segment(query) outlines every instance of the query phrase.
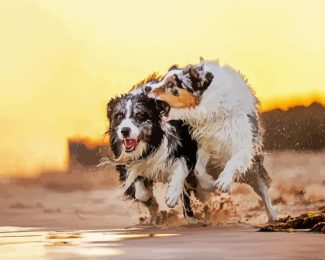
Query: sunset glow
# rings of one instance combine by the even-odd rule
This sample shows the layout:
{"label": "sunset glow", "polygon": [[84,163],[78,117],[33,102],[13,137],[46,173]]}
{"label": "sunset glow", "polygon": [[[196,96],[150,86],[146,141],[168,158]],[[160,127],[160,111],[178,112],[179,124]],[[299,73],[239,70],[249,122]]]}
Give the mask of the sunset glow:
{"label": "sunset glow", "polygon": [[221,65],[226,63],[245,74],[260,100],[263,111],[278,107],[285,109],[296,104],[309,105],[313,100],[325,104],[325,31],[322,27],[325,23],[325,1],[261,1],[257,0],[235,1],[184,0],[176,1],[99,1],[56,0],[50,1],[13,1],[0,1],[0,90],[0,137],[0,176],[13,174],[34,175],[45,169],[65,170],[68,137],[88,137],[95,140],[101,139],[106,129],[105,106],[110,97],[126,92],[135,83],[154,71],[164,73],[169,66],[175,63],[182,65],[198,62],[200,55],[209,60],[219,58]]}

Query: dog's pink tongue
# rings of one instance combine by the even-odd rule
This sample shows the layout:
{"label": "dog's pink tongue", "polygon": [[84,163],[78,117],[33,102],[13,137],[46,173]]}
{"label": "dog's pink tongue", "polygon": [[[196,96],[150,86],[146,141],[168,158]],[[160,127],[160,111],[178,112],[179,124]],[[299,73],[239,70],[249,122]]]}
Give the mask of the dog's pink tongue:
{"label": "dog's pink tongue", "polygon": [[130,148],[134,147],[137,143],[138,142],[134,139],[125,139],[124,142],[125,142],[125,146],[127,149]]}

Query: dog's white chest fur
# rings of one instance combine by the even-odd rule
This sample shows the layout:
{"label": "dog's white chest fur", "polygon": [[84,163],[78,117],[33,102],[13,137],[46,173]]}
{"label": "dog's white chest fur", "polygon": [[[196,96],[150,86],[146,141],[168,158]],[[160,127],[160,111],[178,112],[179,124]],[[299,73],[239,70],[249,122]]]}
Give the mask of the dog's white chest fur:
{"label": "dog's white chest fur", "polygon": [[167,140],[165,136],[163,140],[157,151],[150,157],[137,163],[133,163],[129,168],[128,177],[132,179],[135,177],[140,176],[146,177],[152,180],[156,181],[160,181],[165,183],[168,181],[169,173],[170,168],[171,164],[168,159],[169,152],[168,151]]}
{"label": "dog's white chest fur", "polygon": [[185,180],[189,172],[184,158],[176,158],[170,159],[169,157],[171,152],[168,148],[168,141],[165,136],[163,140],[157,151],[150,157],[135,163],[129,166],[128,170],[128,174],[126,182],[125,188],[129,187],[130,184],[134,182],[137,176],[145,177],[155,182],[159,182],[168,183],[168,190],[166,196],[166,204],[170,207],[174,207],[178,201],[183,191],[184,185]]}

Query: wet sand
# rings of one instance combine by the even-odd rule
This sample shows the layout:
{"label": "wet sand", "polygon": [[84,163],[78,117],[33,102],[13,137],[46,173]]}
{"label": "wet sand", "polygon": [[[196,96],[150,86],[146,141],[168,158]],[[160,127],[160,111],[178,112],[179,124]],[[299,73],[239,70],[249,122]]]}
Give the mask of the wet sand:
{"label": "wet sand", "polygon": [[[164,203],[164,189],[159,184],[155,192],[160,205],[160,210],[169,210],[169,217],[167,223],[158,227],[139,227],[139,218],[146,219],[149,213],[135,202],[124,200],[117,187],[118,183],[114,172],[94,173],[75,172],[70,174],[51,174],[36,180],[24,181],[0,180],[0,260],[12,256],[30,259],[92,258],[143,259],[196,259],[200,258],[225,259],[324,259],[325,235],[305,232],[281,233],[264,233],[256,232],[256,226],[265,224],[267,219],[264,209],[259,199],[248,186],[235,184],[229,194],[212,194],[205,205],[193,201],[196,215],[209,226],[203,227],[186,225],[179,206],[174,210],[168,209]],[[267,155],[265,164],[273,180],[270,192],[273,203],[281,218],[288,215],[296,216],[309,211],[325,211],[325,151],[317,153],[273,153]],[[208,215],[203,206],[209,207]],[[111,175],[108,182],[105,174]],[[166,236],[158,234],[171,234]]]}
{"label": "wet sand", "polygon": [[8,258],[47,259],[73,259],[77,258],[94,259],[211,259],[324,259],[325,251],[324,245],[325,241],[325,235],[304,232],[284,233],[261,233],[248,226],[238,225],[234,226],[200,227],[185,226],[171,229],[151,228],[109,229],[102,230],[50,231],[39,229],[4,227],[0,229],[0,259]]}

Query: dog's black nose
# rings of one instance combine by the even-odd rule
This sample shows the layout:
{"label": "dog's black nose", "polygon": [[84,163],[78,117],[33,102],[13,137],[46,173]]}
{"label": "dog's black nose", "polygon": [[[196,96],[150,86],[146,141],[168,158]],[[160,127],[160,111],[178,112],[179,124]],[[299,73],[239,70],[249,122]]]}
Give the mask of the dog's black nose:
{"label": "dog's black nose", "polygon": [[145,86],[145,90],[146,92],[150,92],[152,88],[153,87],[147,86]]}
{"label": "dog's black nose", "polygon": [[121,133],[123,137],[128,137],[130,133],[131,129],[128,127],[124,127],[121,129]]}

